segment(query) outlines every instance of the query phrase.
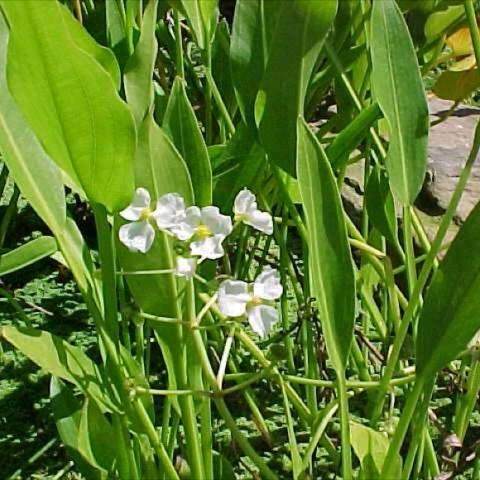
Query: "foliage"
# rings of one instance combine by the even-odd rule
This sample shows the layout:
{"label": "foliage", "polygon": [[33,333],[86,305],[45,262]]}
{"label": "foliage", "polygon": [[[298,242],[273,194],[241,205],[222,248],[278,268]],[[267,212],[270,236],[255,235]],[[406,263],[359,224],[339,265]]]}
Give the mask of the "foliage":
{"label": "foliage", "polygon": [[[434,237],[429,239],[414,207],[426,173],[429,120],[423,78],[440,66],[445,69],[432,88],[437,95],[458,102],[476,90],[480,42],[474,0],[382,1],[237,0],[231,26],[221,16],[217,0],[0,1],[0,148],[5,164],[0,175],[0,192],[11,178],[15,185],[0,225],[0,274],[6,281],[52,256],[60,271],[71,273],[90,319],[89,351],[49,325],[37,324],[19,292],[0,287],[0,292],[13,310],[13,319],[0,326],[2,345],[17,349],[50,376],[50,407],[58,435],[77,472],[89,479],[190,478],[194,479],[261,478],[449,478],[462,473],[480,477],[480,460],[473,413],[480,386],[476,331],[480,330],[479,262],[474,250],[480,230],[480,210],[477,205],[451,245],[443,244],[480,147],[478,131],[447,210]],[[340,196],[347,168],[358,161],[363,166],[365,199],[360,220],[348,215]],[[9,245],[20,195],[41,219],[43,235]],[[452,375],[461,382],[441,419],[433,423],[431,411],[446,409],[441,393]],[[77,208],[73,210],[66,200],[74,195]]]}

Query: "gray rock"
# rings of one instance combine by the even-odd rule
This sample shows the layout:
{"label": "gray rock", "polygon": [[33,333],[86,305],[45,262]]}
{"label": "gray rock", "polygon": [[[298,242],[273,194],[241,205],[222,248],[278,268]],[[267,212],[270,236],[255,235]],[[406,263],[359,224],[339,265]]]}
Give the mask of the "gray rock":
{"label": "gray rock", "polygon": [[[416,204],[420,216],[430,237],[434,235],[442,215],[447,207],[456,185],[462,168],[469,153],[476,125],[480,118],[480,109],[460,104],[449,118],[431,128],[429,142],[428,169],[424,186]],[[347,210],[355,217],[360,217],[363,203],[363,162],[358,162],[348,167],[342,193]],[[470,178],[456,213],[455,222],[448,235],[448,239],[452,239],[461,223],[465,220],[470,212],[480,199],[480,159],[477,159]],[[429,102],[431,120],[435,121],[447,112],[451,106],[450,102],[431,96]]]}

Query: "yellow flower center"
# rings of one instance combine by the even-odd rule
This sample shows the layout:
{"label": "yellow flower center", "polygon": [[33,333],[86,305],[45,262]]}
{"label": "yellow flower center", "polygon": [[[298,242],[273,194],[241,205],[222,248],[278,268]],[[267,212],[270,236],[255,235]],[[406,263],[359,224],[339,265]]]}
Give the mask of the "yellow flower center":
{"label": "yellow flower center", "polygon": [[196,227],[196,235],[200,238],[206,238],[212,235],[212,233],[210,229],[205,225],[203,224],[201,224]]}
{"label": "yellow flower center", "polygon": [[247,216],[246,214],[235,214],[234,219],[235,222],[238,223],[242,222],[246,220]]}
{"label": "yellow flower center", "polygon": [[263,304],[263,303],[262,299],[258,297],[252,296],[248,303],[248,307],[252,308],[259,305]]}
{"label": "yellow flower center", "polygon": [[148,220],[152,212],[152,210],[148,207],[142,211],[140,215],[140,219],[138,220],[143,221]]}

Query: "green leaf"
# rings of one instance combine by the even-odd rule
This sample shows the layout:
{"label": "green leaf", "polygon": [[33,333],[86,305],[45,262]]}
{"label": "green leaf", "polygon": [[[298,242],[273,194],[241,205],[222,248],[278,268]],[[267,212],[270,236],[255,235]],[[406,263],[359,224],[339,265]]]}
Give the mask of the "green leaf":
{"label": "green leaf", "polygon": [[205,50],[209,47],[214,34],[217,18],[217,8],[218,0],[169,0],[170,4],[182,12],[185,16],[192,30],[196,43],[200,49]]}
{"label": "green leaf", "polygon": [[430,42],[440,38],[448,29],[465,15],[465,8],[461,5],[457,5],[455,6],[450,6],[445,9],[431,13],[425,24],[424,31],[426,39]]}
{"label": "green leaf", "polygon": [[42,236],[16,248],[0,256],[0,276],[8,274],[21,269],[49,256],[53,255],[57,250],[57,243],[53,237],[46,236]]}
{"label": "green leaf", "polygon": [[371,172],[368,181],[365,192],[366,204],[369,217],[371,221],[377,230],[394,245],[398,244],[397,231],[397,220],[394,200],[390,188],[387,175],[376,165]]}
{"label": "green leaf", "polygon": [[46,223],[55,236],[59,247],[67,261],[86,301],[90,306],[99,305],[97,286],[93,278],[93,266],[89,251],[75,223],[70,219],[66,219],[65,198],[61,172],[46,154],[39,142],[26,123],[15,102],[8,91],[6,79],[6,62],[8,38],[9,33],[2,14],[0,16],[0,147],[9,170],[22,193],[42,220]]}
{"label": "green leaf", "polygon": [[393,192],[404,205],[412,205],[422,186],[426,170],[429,119],[427,102],[414,48],[404,18],[395,0],[385,0],[373,3],[371,23],[372,86],[376,98],[388,123],[390,140],[386,163]]}
{"label": "green leaf", "polygon": [[120,210],[131,200],[134,185],[132,161],[135,149],[135,131],[132,116],[127,106],[119,97],[111,77],[90,53],[79,47],[75,39],[75,29],[69,29],[61,5],[51,0],[40,3],[34,0],[26,0],[22,3],[5,1],[0,3],[7,16],[10,27],[10,40],[8,48],[7,73],[9,87],[27,120],[48,153],[71,178],[73,182],[80,185],[91,201],[102,204],[110,211]]}
{"label": "green leaf", "polygon": [[86,399],[82,409],[80,422],[78,430],[78,449],[89,461],[95,467],[101,471],[106,475],[111,470],[116,458],[115,447],[116,443],[111,440],[115,438],[113,429],[110,423],[94,403]]}
{"label": "green leaf", "polygon": [[434,94],[441,98],[447,100],[456,101],[460,102],[469,96],[480,87],[480,76],[477,68],[473,68],[465,71],[445,71],[440,75],[432,89]]}
{"label": "green leaf", "polygon": [[[306,93],[310,78],[328,32],[336,15],[337,7],[336,0],[317,2],[309,0],[297,0],[293,2],[284,0],[274,1],[274,8],[266,9],[264,13],[275,12],[271,14],[276,18],[276,27],[272,39],[267,65],[255,106],[255,114],[262,144],[266,151],[270,160],[292,175],[295,174],[297,119],[303,112]],[[270,18],[266,17],[264,22],[269,22]]]}
{"label": "green leaf", "polygon": [[135,49],[134,53],[127,63],[125,74],[125,89],[127,100],[130,106],[137,125],[141,124],[147,114],[153,106],[154,98],[153,73],[158,47],[155,32],[157,21],[157,12],[158,0],[153,0],[148,3],[144,13],[140,37]]}
{"label": "green leaf", "polygon": [[[272,6],[273,2],[264,2],[264,0],[237,0],[232,29],[230,56],[232,77],[239,107],[245,123],[251,127],[255,127],[254,109],[255,101],[264,73],[267,60],[268,47],[267,43],[269,34],[268,25],[262,19],[266,10]],[[275,24],[269,23],[272,28]]]}
{"label": "green leaf", "polygon": [[298,175],[300,190],[303,201],[309,238],[309,268],[312,281],[312,292],[317,301],[328,352],[337,372],[341,372],[345,369],[353,335],[356,295],[353,263],[349,246],[340,196],[330,163],[321,146],[304,121],[299,118],[298,129]]}
{"label": "green leaf", "polygon": [[121,85],[121,79],[120,70],[114,54],[111,50],[98,44],[90,35],[84,27],[73,17],[68,9],[63,8],[60,9],[63,21],[67,30],[71,32],[72,41],[75,42],[76,46],[86,53],[92,56],[101,65],[111,78],[117,90],[119,90]]}
{"label": "green leaf", "polygon": [[[370,428],[355,422],[350,422],[351,441],[352,447],[362,466],[360,478],[367,480],[381,479],[380,473],[382,469],[385,460],[389,445],[389,441],[387,436]],[[396,474],[393,478],[401,478],[401,460],[398,455],[396,462],[398,465],[396,470]]]}
{"label": "green leaf", "polygon": [[185,161],[188,167],[192,181],[194,192],[195,203],[200,206],[204,206],[211,205],[212,199],[212,174],[209,156],[205,142],[203,138],[193,109],[189,101],[185,88],[184,82],[181,78],[177,77],[174,82],[170,95],[163,121],[163,128],[168,133],[174,144]]}
{"label": "green leaf", "polygon": [[76,385],[82,392],[98,403],[105,411],[117,411],[104,390],[105,381],[99,369],[95,364],[79,347],[73,346],[56,336],[48,332],[27,327],[4,326],[0,331],[0,337],[6,340],[19,350],[37,365],[49,373]]}
{"label": "green leaf", "polygon": [[80,471],[85,478],[96,480],[100,480],[102,476],[101,472],[90,463],[85,454],[79,451],[79,430],[82,408],[80,403],[65,384],[55,376],[52,376],[50,386],[50,403],[53,413],[54,420],[61,440],[67,451],[69,456],[74,460],[76,469]]}
{"label": "green leaf", "polygon": [[45,153],[36,137],[26,124],[16,103],[9,93],[6,80],[6,71],[7,49],[9,33],[4,17],[0,14],[0,146],[4,160],[22,193],[28,200],[37,213],[52,231],[63,229],[66,219],[65,197],[61,174],[58,168]]}
{"label": "green leaf", "polygon": [[476,254],[480,232],[480,204],[478,204],[471,213],[454,240],[435,275],[429,288],[419,320],[417,343],[417,371],[419,375],[431,375],[455,358],[466,347],[468,343],[480,328],[480,256]]}

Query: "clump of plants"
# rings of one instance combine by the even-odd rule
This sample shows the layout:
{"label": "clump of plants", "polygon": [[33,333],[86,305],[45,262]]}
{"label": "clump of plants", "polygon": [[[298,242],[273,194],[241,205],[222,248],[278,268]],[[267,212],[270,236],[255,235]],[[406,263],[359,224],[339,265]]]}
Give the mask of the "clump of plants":
{"label": "clump of plants", "polygon": [[[480,207],[475,207],[451,244],[444,242],[480,147],[478,128],[448,207],[433,238],[428,236],[414,205],[425,179],[430,121],[422,76],[443,65],[450,69],[440,76],[433,90],[456,103],[472,93],[477,84],[480,43],[474,0],[413,2],[389,0],[237,0],[231,23],[221,16],[217,0],[0,1],[0,149],[18,195],[22,195],[51,232],[1,256],[0,274],[11,273],[51,254],[73,275],[95,328],[97,361],[58,335],[32,327],[20,307],[16,324],[0,327],[1,341],[14,347],[51,375],[50,403],[59,438],[84,478],[161,479],[295,478],[444,479],[460,474],[480,479],[479,426],[472,422],[480,386],[478,335],[480,328],[480,257],[476,252],[480,230]],[[345,208],[341,194],[346,173],[353,163],[363,166],[361,218]],[[95,242],[87,242],[84,224],[66,210],[66,192],[72,192],[95,221]],[[461,70],[471,86],[450,96]]]}

